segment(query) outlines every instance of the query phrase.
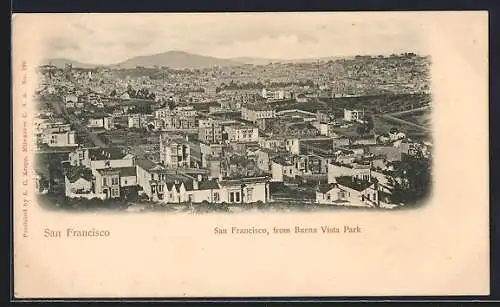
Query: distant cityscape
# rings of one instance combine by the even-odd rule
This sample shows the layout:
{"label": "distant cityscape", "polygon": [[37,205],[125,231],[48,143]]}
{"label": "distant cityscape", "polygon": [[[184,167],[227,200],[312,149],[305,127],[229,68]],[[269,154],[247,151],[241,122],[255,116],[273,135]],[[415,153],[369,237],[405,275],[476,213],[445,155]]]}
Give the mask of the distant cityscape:
{"label": "distant cityscape", "polygon": [[[129,60],[126,66],[80,65],[76,62],[48,60],[38,67],[38,88],[35,93],[36,109],[33,144],[36,149],[34,176],[37,197],[41,206],[55,209],[196,212],[234,212],[257,210],[294,211],[347,208],[390,209],[414,207],[425,203],[431,191],[432,144],[431,129],[430,58],[413,53],[299,61],[274,61],[260,65],[241,62],[212,61],[201,66],[199,56],[182,53],[183,65],[197,56],[197,65],[187,65],[183,68],[144,58],[140,64]],[[171,52],[162,55],[162,60],[179,53]]]}

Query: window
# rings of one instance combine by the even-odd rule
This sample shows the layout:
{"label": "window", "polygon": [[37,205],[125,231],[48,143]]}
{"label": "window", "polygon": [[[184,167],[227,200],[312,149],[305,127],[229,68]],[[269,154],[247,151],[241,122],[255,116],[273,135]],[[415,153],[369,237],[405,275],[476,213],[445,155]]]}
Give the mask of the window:
{"label": "window", "polygon": [[103,185],[106,186],[107,184],[107,178],[103,178]]}
{"label": "window", "polygon": [[127,185],[127,180],[124,180],[124,185]]}
{"label": "window", "polygon": [[118,177],[117,179],[116,177],[111,179],[112,183],[112,185],[118,185],[119,183]]}
{"label": "window", "polygon": [[163,187],[164,186],[160,185],[158,187],[158,192],[163,192]]}
{"label": "window", "polygon": [[330,194],[326,194],[326,199],[328,200],[332,199],[331,198]]}
{"label": "window", "polygon": [[218,192],[214,192],[213,196],[213,200],[215,201],[219,201],[220,200],[220,196]]}
{"label": "window", "polygon": [[230,202],[234,202],[235,196],[234,195],[235,193],[234,192],[230,192]]}
{"label": "window", "polygon": [[253,197],[253,188],[248,188],[247,191],[247,200],[248,202],[252,201]]}
{"label": "window", "polygon": [[240,202],[240,193],[239,192],[235,192],[235,200],[236,202]]}

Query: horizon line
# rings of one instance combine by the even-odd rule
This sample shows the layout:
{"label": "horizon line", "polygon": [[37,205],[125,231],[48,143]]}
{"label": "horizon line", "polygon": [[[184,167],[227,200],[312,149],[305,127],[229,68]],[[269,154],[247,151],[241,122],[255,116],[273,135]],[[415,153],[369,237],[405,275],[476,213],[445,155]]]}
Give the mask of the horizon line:
{"label": "horizon line", "polygon": [[[430,55],[426,55],[413,51],[390,53],[364,54],[338,55],[325,56],[302,58],[282,59],[262,57],[246,56],[238,56],[229,58],[212,56],[210,55],[205,55],[197,53],[193,53],[181,50],[170,50],[168,51],[148,54],[132,56],[126,59],[119,62],[107,64],[100,64],[85,62],[68,57],[56,57],[52,58],[48,57],[42,57],[42,61],[55,60],[64,60],[76,62],[80,64],[92,66],[117,66],[125,62],[135,58],[142,57],[146,57],[159,55],[167,53],[173,53],[173,52],[189,54],[189,55],[207,57],[222,60],[234,61],[238,59],[245,58],[259,60],[278,61],[276,62],[287,61],[296,61],[319,60],[329,58],[348,58],[358,56],[382,56],[401,55],[405,53],[413,53],[419,56],[425,57]],[[248,65],[248,64],[241,62],[242,65]]]}

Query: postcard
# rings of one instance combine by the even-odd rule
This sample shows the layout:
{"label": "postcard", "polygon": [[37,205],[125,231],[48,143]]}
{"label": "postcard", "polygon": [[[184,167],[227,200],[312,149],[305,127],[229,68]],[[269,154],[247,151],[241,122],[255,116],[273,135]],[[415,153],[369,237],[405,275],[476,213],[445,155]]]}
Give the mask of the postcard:
{"label": "postcard", "polygon": [[53,298],[183,298],[489,295],[488,12],[402,12],[343,12],[237,13],[17,14],[13,16],[13,145],[14,297],[20,299]]}

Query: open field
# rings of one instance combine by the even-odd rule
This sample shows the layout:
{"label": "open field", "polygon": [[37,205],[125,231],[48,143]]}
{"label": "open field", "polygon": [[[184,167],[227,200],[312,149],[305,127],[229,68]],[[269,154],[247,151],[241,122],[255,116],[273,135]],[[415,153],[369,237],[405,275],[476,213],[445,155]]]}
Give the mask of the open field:
{"label": "open field", "polygon": [[432,110],[429,109],[425,110],[421,110],[414,112],[410,114],[394,115],[395,117],[426,127],[430,127],[431,125],[431,111]]}
{"label": "open field", "polygon": [[375,116],[374,121],[375,132],[378,134],[388,133],[389,130],[394,127],[401,131],[405,132],[408,137],[415,140],[419,140],[428,139],[430,136],[430,131],[423,129],[413,125],[408,125],[401,121],[397,121],[387,117]]}
{"label": "open field", "polygon": [[431,96],[427,94],[388,94],[386,95],[367,96],[355,97],[323,98],[320,98],[320,101],[327,103],[331,110],[338,112],[345,108],[354,109],[364,109],[366,112],[378,114],[383,113],[389,113],[409,110],[427,105],[431,102]]}

